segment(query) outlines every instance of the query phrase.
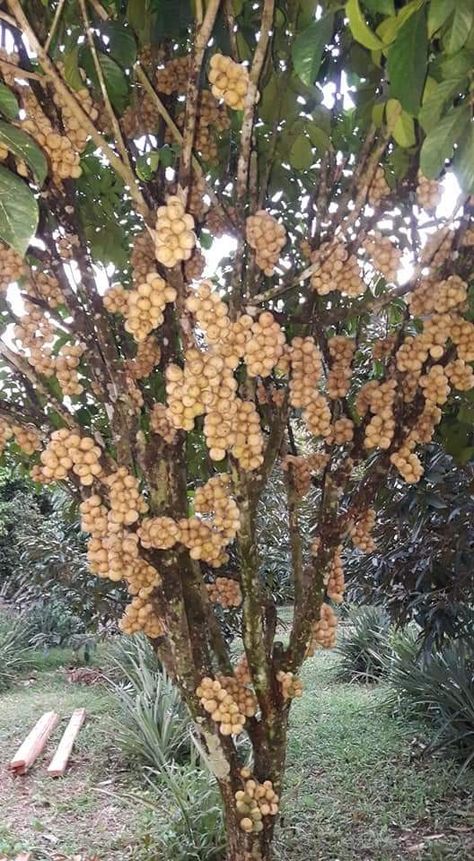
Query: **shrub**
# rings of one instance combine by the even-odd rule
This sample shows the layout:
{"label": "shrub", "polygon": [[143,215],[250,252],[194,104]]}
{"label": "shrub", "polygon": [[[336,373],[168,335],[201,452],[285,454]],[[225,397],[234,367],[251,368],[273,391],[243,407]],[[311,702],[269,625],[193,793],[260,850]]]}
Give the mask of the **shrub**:
{"label": "shrub", "polygon": [[344,634],[336,649],[339,659],[335,672],[335,676],[338,681],[350,682],[354,681],[371,682],[377,680],[383,673],[390,655],[390,621],[388,615],[382,608],[368,606],[349,610],[347,626]]}
{"label": "shrub", "polygon": [[474,758],[474,640],[457,640],[443,648],[433,647],[429,653],[420,650],[413,636],[405,636],[399,640],[390,663],[389,679],[393,695],[402,706],[429,718],[436,730],[435,737],[427,749],[451,748],[460,752],[466,767]]}
{"label": "shrub", "polygon": [[[223,817],[217,786],[213,778],[194,762],[184,766],[168,765],[159,772],[157,784],[151,783],[157,796],[156,802],[151,802],[152,809],[156,816],[158,829],[154,823],[145,842],[150,842],[154,859],[156,859],[156,843],[163,858],[175,861],[220,861],[224,858],[225,840]],[[163,810],[167,814],[163,820]]]}
{"label": "shrub", "polygon": [[18,675],[25,671],[32,663],[31,651],[28,647],[29,631],[22,617],[13,618],[6,613],[0,612],[0,692],[8,689]]}
{"label": "shrub", "polygon": [[160,665],[150,644],[143,635],[134,635],[117,642],[110,651],[108,660],[112,670],[109,674],[109,684],[121,707],[120,721],[117,725],[117,736],[120,746],[132,759],[161,772],[170,762],[183,760],[189,753],[190,738],[188,729],[190,720],[179,694]]}

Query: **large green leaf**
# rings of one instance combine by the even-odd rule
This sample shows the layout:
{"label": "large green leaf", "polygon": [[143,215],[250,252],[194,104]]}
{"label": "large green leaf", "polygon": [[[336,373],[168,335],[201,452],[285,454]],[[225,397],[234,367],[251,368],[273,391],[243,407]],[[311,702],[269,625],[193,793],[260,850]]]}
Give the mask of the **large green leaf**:
{"label": "large green leaf", "polygon": [[460,186],[464,193],[471,195],[474,194],[474,127],[472,123],[460,142],[453,161],[453,167]]}
{"label": "large green leaf", "polygon": [[143,0],[128,0],[126,13],[129,23],[139,38],[141,44],[150,44],[152,19],[150,10],[147,3],[146,5]]}
{"label": "large green leaf", "polygon": [[295,70],[299,77],[307,86],[311,86],[315,83],[320,67],[325,48],[330,40],[333,30],[334,14],[323,15],[319,20],[313,22],[302,32],[295,39],[292,50],[292,57]]}
{"label": "large green leaf", "polygon": [[[127,105],[129,89],[128,80],[122,68],[108,55],[101,52],[97,52],[99,62],[103,75],[110,100],[113,106],[121,115]],[[80,53],[80,62],[89,77],[92,81],[97,92],[100,93],[100,87],[92,54],[90,48],[86,47]]]}
{"label": "large green leaf", "polygon": [[382,50],[383,44],[374,32],[370,28],[367,24],[359,4],[359,0],[349,0],[346,4],[346,13],[349,20],[349,25],[354,38],[357,41],[365,47],[371,50]]}
{"label": "large green leaf", "polygon": [[18,111],[19,109],[17,100],[15,95],[8,87],[1,83],[0,84],[0,112],[9,119],[15,119],[18,115]]}
{"label": "large green leaf", "polygon": [[292,167],[297,170],[306,170],[313,164],[313,154],[310,140],[305,135],[301,134],[296,139],[291,147],[289,159]]}
{"label": "large green leaf", "polygon": [[0,121],[0,143],[4,144],[14,156],[24,161],[30,168],[38,185],[42,185],[48,173],[48,166],[46,158],[43,152],[32,138],[25,132],[3,121]]}
{"label": "large green leaf", "polygon": [[465,77],[457,77],[455,78],[446,80],[436,85],[431,94],[423,103],[418,118],[424,130],[428,132],[438,123],[443,113],[446,103],[451,101],[455,95],[463,90],[465,83]]}
{"label": "large green leaf", "polygon": [[456,4],[452,23],[446,41],[445,46],[447,54],[454,54],[462,48],[466,42],[470,31],[474,21],[474,6],[472,0],[456,0]]}
{"label": "large green leaf", "polygon": [[137,44],[130,26],[128,29],[120,22],[111,21],[106,23],[101,26],[101,34],[106,37],[108,41],[107,46],[108,51],[113,59],[123,68],[129,68],[135,63],[137,56]]}
{"label": "large green leaf", "polygon": [[456,0],[431,0],[428,13],[428,32],[430,37],[443,26],[455,8]]}
{"label": "large green leaf", "polygon": [[391,95],[399,100],[402,106],[409,114],[416,115],[420,105],[427,69],[428,41],[426,23],[426,9],[422,7],[408,18],[399,31],[396,39],[389,51],[388,58],[388,73],[390,84]]}
{"label": "large green leaf", "polygon": [[437,178],[443,168],[445,162],[452,154],[455,143],[461,139],[467,131],[470,123],[470,109],[468,104],[464,104],[451,109],[429,133],[422,146],[420,157],[420,167],[424,175],[429,178]]}
{"label": "large green leaf", "polygon": [[408,148],[415,145],[416,139],[413,119],[402,109],[398,100],[394,99],[389,99],[386,105],[386,111],[387,121],[392,127],[392,135],[395,141],[403,148]]}
{"label": "large green leaf", "polygon": [[474,65],[474,51],[463,48],[459,52],[452,56],[446,56],[445,59],[442,59],[441,66],[443,77],[448,78],[453,78],[459,76],[468,74]]}
{"label": "large green leaf", "polygon": [[79,49],[77,45],[64,54],[63,63],[63,77],[72,89],[78,90],[85,86],[79,70]]}
{"label": "large green leaf", "polygon": [[38,204],[29,186],[15,174],[0,166],[0,239],[19,252],[24,255],[36,231],[39,217]]}
{"label": "large green leaf", "polygon": [[395,5],[394,0],[363,0],[363,6],[372,14],[380,14],[390,16],[395,14]]}

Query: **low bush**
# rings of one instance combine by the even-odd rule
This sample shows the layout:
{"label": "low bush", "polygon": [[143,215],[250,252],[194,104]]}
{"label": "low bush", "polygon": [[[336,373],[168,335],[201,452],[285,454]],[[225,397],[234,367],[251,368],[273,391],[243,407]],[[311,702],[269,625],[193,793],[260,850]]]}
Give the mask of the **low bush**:
{"label": "low bush", "polygon": [[161,772],[170,763],[183,761],[189,756],[190,743],[189,726],[190,718],[177,690],[173,685],[154,654],[151,644],[141,635],[120,638],[111,648],[107,659],[109,684],[120,705],[120,720],[117,724],[117,739],[124,752],[133,760]]}
{"label": "low bush", "polygon": [[29,645],[30,632],[22,617],[13,617],[4,612],[0,612],[0,692],[8,689],[18,676],[30,667],[32,663],[32,654]]}
{"label": "low bush", "polygon": [[393,697],[402,708],[414,711],[429,719],[435,730],[434,737],[427,750],[450,748],[460,754],[466,766],[474,760],[474,640],[457,640],[441,648],[435,646],[428,652],[421,650],[413,635],[405,634],[396,641],[389,669],[389,681]]}
{"label": "low bush", "polygon": [[391,631],[390,620],[387,613],[381,608],[374,606],[353,608],[348,612],[343,635],[336,649],[339,659],[335,669],[335,677],[338,681],[347,682],[373,682],[380,678],[384,672],[391,653],[390,639]]}
{"label": "low bush", "polygon": [[[207,771],[200,768],[194,755],[191,762],[184,766],[168,765],[156,775],[157,782],[153,781],[154,773],[150,771],[150,779],[156,799],[150,803],[154,814],[150,830],[144,840],[149,843],[154,861],[157,857],[156,850],[158,846],[159,858],[176,861],[220,861],[224,858],[225,840],[223,817],[219,794],[216,783]],[[162,818],[165,810],[166,817]]]}

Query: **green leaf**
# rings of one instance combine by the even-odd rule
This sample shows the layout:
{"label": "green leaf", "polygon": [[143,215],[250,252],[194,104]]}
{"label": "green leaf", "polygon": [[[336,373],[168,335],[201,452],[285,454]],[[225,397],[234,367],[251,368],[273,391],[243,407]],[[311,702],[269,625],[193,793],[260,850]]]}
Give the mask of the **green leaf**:
{"label": "green leaf", "polygon": [[471,122],[470,126],[460,142],[453,161],[453,168],[462,191],[470,195],[474,194],[474,127]]}
{"label": "green leaf", "polygon": [[474,51],[464,48],[456,54],[443,60],[441,64],[442,73],[444,78],[452,78],[470,73],[474,64]]}
{"label": "green leaf", "polygon": [[[123,113],[128,100],[128,81],[121,67],[108,55],[101,52],[97,52],[99,62],[104,78],[107,90],[112,104],[119,114]],[[93,58],[90,48],[86,47],[80,54],[80,61],[84,68],[88,76],[92,81],[97,91],[100,92],[100,87]]]}
{"label": "green leaf", "polygon": [[376,127],[379,128],[382,126],[384,116],[385,108],[385,103],[381,102],[382,103],[377,103],[373,105],[372,112],[372,120]]}
{"label": "green leaf", "polygon": [[318,20],[313,22],[295,38],[292,49],[292,57],[295,70],[301,80],[308,86],[312,86],[316,81],[321,64],[325,48],[332,36],[334,20],[334,14],[325,14]]}
{"label": "green leaf", "polygon": [[397,37],[388,54],[388,74],[390,82],[390,90],[392,97],[397,98],[406,112],[415,116],[419,108],[427,71],[427,63],[428,43],[426,25],[426,11],[424,7],[409,17],[398,32]]}
{"label": "green leaf", "polygon": [[363,0],[363,6],[372,14],[379,14],[388,16],[395,15],[395,7],[394,0]]}
{"label": "green leaf", "polygon": [[64,79],[72,89],[79,90],[84,86],[84,82],[81,76],[79,68],[79,48],[76,46],[65,54],[63,60],[64,65],[63,72]]}
{"label": "green leaf", "polygon": [[109,39],[107,49],[113,59],[123,68],[129,68],[135,63],[137,56],[137,47],[135,38],[130,28],[125,28],[123,23],[112,21],[104,23],[101,27],[101,34]]}
{"label": "green leaf", "polygon": [[465,83],[465,77],[457,77],[457,78],[445,80],[436,85],[430,96],[424,101],[419,113],[418,119],[424,130],[428,132],[438,123],[443,113],[445,105],[448,101],[450,102],[454,96],[463,90]]}
{"label": "green leaf", "polygon": [[23,255],[24,255],[36,231],[39,218],[38,204],[31,190],[26,183],[10,171],[0,166],[0,238],[7,244]]}
{"label": "green leaf", "polygon": [[349,0],[346,4],[346,14],[349,20],[349,25],[355,40],[370,50],[381,50],[383,47],[383,43],[370,28],[367,24],[360,8],[358,0]]}
{"label": "green leaf", "polygon": [[33,138],[23,131],[14,127],[4,121],[0,121],[0,143],[4,144],[14,156],[22,160],[29,166],[38,185],[42,185],[48,173],[48,166],[46,158],[43,152],[36,143]]}
{"label": "green leaf", "polygon": [[326,131],[319,126],[314,121],[307,124],[306,129],[312,145],[318,149],[322,153],[324,153],[331,149],[331,142],[329,136]]}
{"label": "green leaf", "polygon": [[465,44],[474,21],[474,7],[471,0],[457,0],[452,23],[446,41],[446,51],[449,55],[457,53]]}
{"label": "green leaf", "polygon": [[297,170],[305,170],[311,167],[313,160],[313,154],[310,139],[301,133],[295,140],[291,148],[289,156],[289,160],[292,167]]}
{"label": "green leaf", "polygon": [[141,0],[128,0],[127,5],[127,18],[131,26],[138,36],[141,44],[149,44],[151,33],[151,15],[148,5]]}
{"label": "green leaf", "polygon": [[399,101],[395,99],[389,99],[386,106],[386,113],[388,124],[393,125],[392,135],[395,141],[403,148],[408,148],[414,146],[416,142],[414,123],[413,119],[402,109]]}
{"label": "green leaf", "polygon": [[456,0],[432,0],[429,6],[428,19],[428,34],[431,38],[435,32],[439,30],[447,20],[455,8]]}
{"label": "green leaf", "polygon": [[422,146],[420,157],[420,169],[427,178],[434,179],[438,177],[446,161],[452,154],[455,143],[461,139],[467,130],[470,123],[470,110],[468,104],[463,104],[450,110],[428,134]]}
{"label": "green leaf", "polygon": [[15,119],[18,115],[18,111],[19,109],[16,97],[12,91],[6,86],[0,83],[0,112],[9,119]]}

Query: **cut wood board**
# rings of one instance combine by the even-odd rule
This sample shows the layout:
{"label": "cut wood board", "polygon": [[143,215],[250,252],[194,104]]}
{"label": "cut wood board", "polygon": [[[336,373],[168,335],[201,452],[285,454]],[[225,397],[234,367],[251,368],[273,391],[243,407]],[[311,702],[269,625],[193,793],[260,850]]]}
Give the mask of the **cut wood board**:
{"label": "cut wood board", "polygon": [[43,714],[28,735],[7,767],[15,774],[24,774],[31,766],[43,750],[49,737],[59,721],[59,715],[52,710]]}
{"label": "cut wood board", "polygon": [[86,713],[84,707],[74,711],[48,768],[48,773],[53,777],[63,776],[66,770],[68,761],[71,754],[74,743],[85,719]]}

